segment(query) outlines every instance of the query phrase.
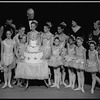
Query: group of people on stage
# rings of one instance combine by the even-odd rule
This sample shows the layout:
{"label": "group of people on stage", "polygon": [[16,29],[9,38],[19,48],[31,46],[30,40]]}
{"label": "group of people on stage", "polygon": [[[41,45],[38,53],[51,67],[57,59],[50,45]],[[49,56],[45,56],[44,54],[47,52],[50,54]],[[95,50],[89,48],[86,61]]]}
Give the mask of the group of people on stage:
{"label": "group of people on stage", "polygon": [[[89,39],[88,43],[89,47],[88,49],[83,46],[84,42],[85,44],[86,42],[83,37],[84,33],[81,33],[81,27],[77,25],[76,21],[72,21],[73,28],[72,26],[73,33],[72,31],[69,36],[63,32],[66,27],[66,22],[62,22],[58,25],[57,30],[58,31],[54,33],[56,34],[51,33],[50,28],[51,30],[52,26],[51,22],[46,22],[43,28],[44,31],[42,32],[37,31],[36,29],[38,26],[38,22],[35,20],[29,22],[30,31],[27,31],[27,34],[25,34],[26,28],[25,26],[20,26],[18,30],[16,32],[16,26],[12,23],[12,19],[7,19],[7,23],[3,26],[2,25],[0,30],[2,34],[0,34],[1,35],[1,41],[0,39],[1,45],[1,55],[0,70],[5,73],[4,74],[4,82],[5,82],[2,88],[6,88],[7,86],[11,88],[12,88],[11,81],[12,78],[15,79],[18,83],[20,86],[27,79],[26,88],[28,85],[28,75],[31,73],[29,72],[25,62],[23,68],[20,64],[21,61],[22,63],[25,58],[24,57],[24,52],[29,44],[31,39],[32,41],[33,39],[37,41],[37,45],[40,47],[43,52],[43,57],[41,58],[47,61],[48,70],[44,70],[44,72],[48,71],[48,78],[47,76],[48,81],[47,85],[51,87],[56,87],[58,90],[60,87],[60,85],[64,85],[66,89],[67,88],[70,87],[74,90],[80,90],[84,93],[85,92],[84,87],[85,81],[84,72],[90,72],[92,76],[92,84],[91,93],[93,94],[97,80],[100,84],[100,80],[98,76],[96,76],[97,72],[100,72],[100,58],[99,54],[100,50],[99,51],[100,45],[99,47],[100,38],[98,38],[98,45],[97,47],[97,42],[95,42],[94,35],[96,36],[99,35],[100,31],[100,29],[99,31],[100,25],[97,23],[100,23],[100,21],[94,23],[96,31],[94,31],[95,34],[89,35]],[[27,12],[28,17],[33,18],[34,16],[34,10],[30,9]],[[52,84],[51,80],[51,76],[52,74],[51,72],[51,68],[53,68],[54,74],[54,80]],[[68,83],[66,83],[66,69],[68,69],[68,77],[69,75]],[[77,88],[75,87],[76,85],[76,76],[78,80]],[[16,74],[12,77],[12,71]],[[14,33],[18,33],[15,36],[14,35],[13,37]],[[34,72],[35,75],[39,72]],[[2,37],[4,35],[7,37]],[[42,76],[41,74],[39,77]],[[22,71],[25,70],[25,72]],[[19,75],[18,77],[16,76]]]}

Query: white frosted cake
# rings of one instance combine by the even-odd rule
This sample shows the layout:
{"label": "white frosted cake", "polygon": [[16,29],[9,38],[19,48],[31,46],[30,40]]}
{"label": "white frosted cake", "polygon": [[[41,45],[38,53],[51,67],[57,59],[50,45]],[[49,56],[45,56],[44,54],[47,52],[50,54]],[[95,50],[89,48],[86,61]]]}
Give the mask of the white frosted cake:
{"label": "white frosted cake", "polygon": [[34,52],[32,53],[37,52],[39,51],[39,46],[37,45],[37,41],[32,41],[31,39],[29,46],[28,45],[27,49],[30,53]]}
{"label": "white frosted cake", "polygon": [[25,60],[25,62],[30,63],[38,63],[42,61],[42,59],[41,59],[43,55],[43,52],[39,49],[41,48],[37,45],[37,41],[35,41],[31,40],[29,45],[27,47],[27,52],[24,52]]}

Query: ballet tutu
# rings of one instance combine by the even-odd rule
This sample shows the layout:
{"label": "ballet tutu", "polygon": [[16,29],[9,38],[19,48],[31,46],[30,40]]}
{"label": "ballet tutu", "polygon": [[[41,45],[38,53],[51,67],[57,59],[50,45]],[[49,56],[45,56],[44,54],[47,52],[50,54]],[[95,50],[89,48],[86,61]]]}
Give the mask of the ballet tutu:
{"label": "ballet tutu", "polygon": [[15,73],[15,78],[31,79],[37,79],[41,80],[48,79],[48,73],[49,75],[48,68],[48,64],[46,60],[44,60],[39,63],[27,63],[23,61],[24,62],[18,62],[17,67]]}
{"label": "ballet tutu", "polygon": [[14,65],[15,61],[14,60],[14,55],[13,54],[7,55],[3,54],[3,61],[4,71],[8,72],[12,70],[15,66]]}
{"label": "ballet tutu", "polygon": [[13,63],[14,59],[13,54],[7,55],[3,54],[3,59],[4,65],[8,66],[9,65]]}
{"label": "ballet tutu", "polygon": [[76,58],[75,62],[74,60],[74,65],[73,65],[75,69],[85,70],[85,66],[84,59],[80,58]]}
{"label": "ballet tutu", "polygon": [[3,70],[4,68],[0,62],[0,70]]}
{"label": "ballet tutu", "polygon": [[69,67],[74,67],[74,63],[75,57],[73,56],[66,55],[65,58],[64,66]]}
{"label": "ballet tutu", "polygon": [[49,66],[56,67],[63,65],[62,57],[60,56],[53,56],[49,59],[48,64]]}
{"label": "ballet tutu", "polygon": [[90,72],[98,72],[98,67],[97,69],[98,64],[96,62],[92,61],[87,61],[87,70],[85,71]]}
{"label": "ballet tutu", "polygon": [[46,59],[50,58],[51,54],[51,48],[48,48],[44,47],[43,51],[43,55],[45,59]]}

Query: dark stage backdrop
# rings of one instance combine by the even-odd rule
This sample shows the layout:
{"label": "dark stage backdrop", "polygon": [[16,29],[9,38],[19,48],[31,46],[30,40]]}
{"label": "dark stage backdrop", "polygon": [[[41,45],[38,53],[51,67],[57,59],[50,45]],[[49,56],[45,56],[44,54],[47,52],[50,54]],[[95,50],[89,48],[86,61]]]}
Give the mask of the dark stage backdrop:
{"label": "dark stage backdrop", "polygon": [[[65,3],[34,3],[11,3],[7,2],[9,3],[0,3],[0,25],[2,25],[5,21],[5,20],[8,16],[12,16],[13,20],[17,27],[25,21],[23,20],[27,17],[26,12],[28,8],[33,8],[35,12],[35,18],[39,23],[37,30],[42,31],[43,31],[43,26],[46,21],[50,21],[53,25],[53,29],[52,27],[51,31],[53,34],[57,29],[57,25],[63,21],[67,24],[67,27],[65,31],[69,31],[68,30],[71,25],[71,20],[74,20],[80,25],[84,28],[84,34],[89,34],[93,28],[93,22],[99,19],[100,19],[100,3],[67,3],[69,2]],[[85,83],[90,84],[91,84],[91,75],[89,73],[85,73],[85,77],[86,79]],[[100,76],[100,74],[97,75]]]}
{"label": "dark stage backdrop", "polygon": [[69,2],[63,3],[56,3],[58,2],[52,3],[34,3],[36,2],[30,3],[13,3],[7,2],[9,3],[0,3],[0,24],[2,24],[7,17],[8,16],[12,16],[12,18],[13,18],[16,25],[18,26],[18,24],[22,23],[23,19],[26,18],[26,12],[28,8],[33,8],[35,12],[35,18],[39,23],[38,30],[44,29],[43,28],[43,24],[47,21],[51,21],[55,27],[53,30],[56,31],[56,25],[61,22],[63,21],[67,23],[68,27],[70,26],[71,22],[71,20],[76,20],[76,22],[77,22],[82,26],[86,28],[86,32],[90,31],[93,26],[93,22],[100,18],[99,10],[100,8],[100,3],[67,3]]}

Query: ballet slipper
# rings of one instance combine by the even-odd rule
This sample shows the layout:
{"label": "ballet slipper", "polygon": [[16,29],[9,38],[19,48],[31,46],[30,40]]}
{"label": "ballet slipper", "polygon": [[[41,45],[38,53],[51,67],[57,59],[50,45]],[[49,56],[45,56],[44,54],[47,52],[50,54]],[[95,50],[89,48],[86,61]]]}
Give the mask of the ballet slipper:
{"label": "ballet slipper", "polygon": [[57,87],[56,85],[57,89],[60,89],[60,87],[57,83]]}
{"label": "ballet slipper", "polygon": [[8,84],[9,89],[10,88],[14,88],[13,87],[11,84]]}
{"label": "ballet slipper", "polygon": [[28,81],[25,87],[26,90],[28,87]]}
{"label": "ballet slipper", "polygon": [[81,89],[84,94],[85,92],[85,91],[82,87]]}
{"label": "ballet slipper", "polygon": [[52,84],[54,85],[56,83],[53,82]]}
{"label": "ballet slipper", "polygon": [[5,83],[2,88],[3,89],[7,87],[7,83]]}
{"label": "ballet slipper", "polygon": [[70,84],[65,87],[66,88],[71,87],[71,84]]}
{"label": "ballet slipper", "polygon": [[15,79],[12,84],[15,85],[17,82]]}
{"label": "ballet slipper", "polygon": [[64,82],[61,83],[66,87],[69,86]]}
{"label": "ballet slipper", "polygon": [[91,94],[94,94],[94,90],[92,88],[91,90]]}
{"label": "ballet slipper", "polygon": [[77,87],[79,88],[74,89],[75,91],[80,90],[80,87]]}
{"label": "ballet slipper", "polygon": [[22,83],[18,83],[17,86],[22,87]]}

